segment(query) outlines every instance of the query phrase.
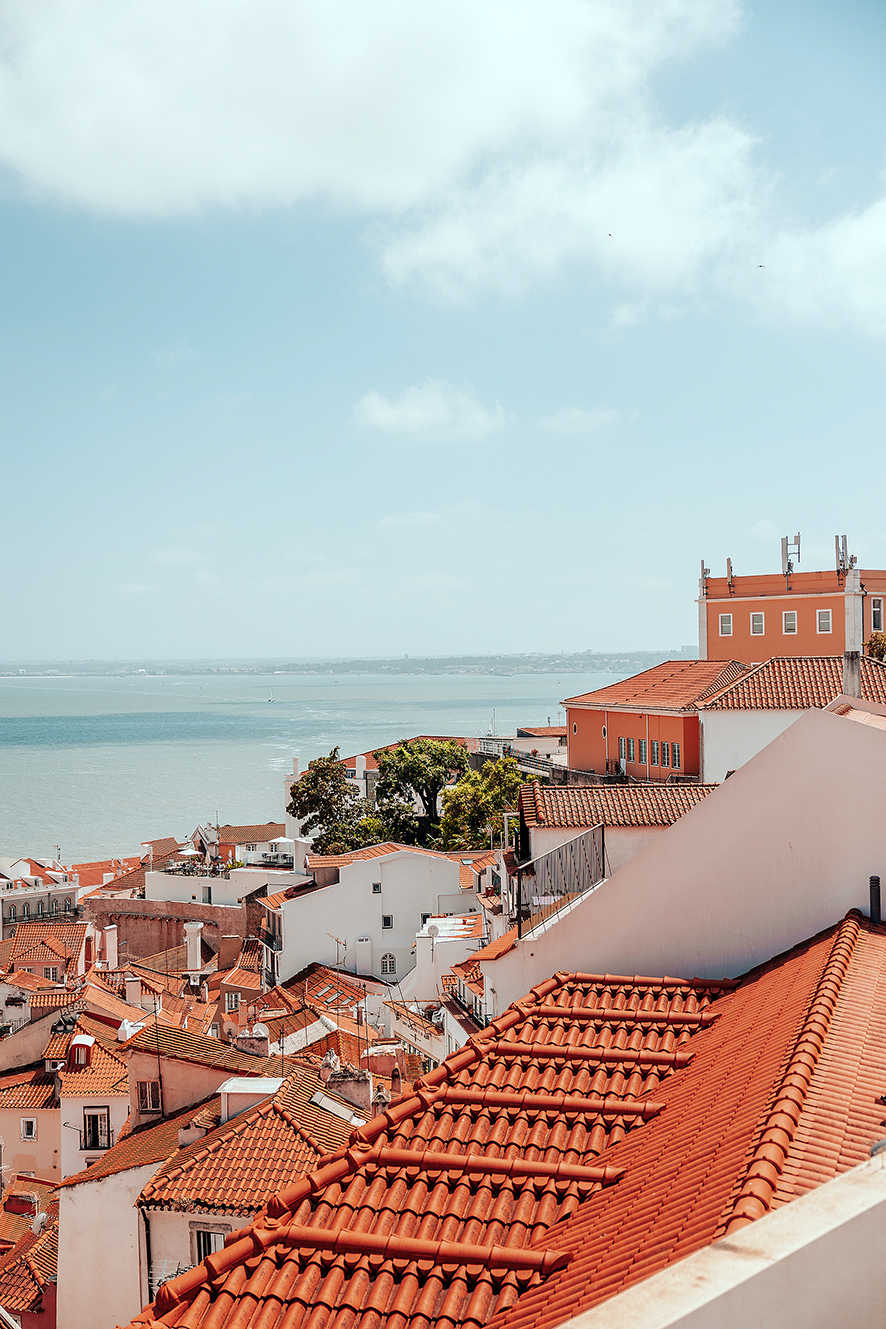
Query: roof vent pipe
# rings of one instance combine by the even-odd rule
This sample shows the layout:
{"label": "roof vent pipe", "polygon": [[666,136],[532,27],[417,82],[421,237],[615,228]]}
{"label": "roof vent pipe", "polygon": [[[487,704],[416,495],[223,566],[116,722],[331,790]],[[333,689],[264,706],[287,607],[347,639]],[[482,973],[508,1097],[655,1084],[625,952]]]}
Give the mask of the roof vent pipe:
{"label": "roof vent pipe", "polygon": [[877,925],[881,924],[880,876],[876,875],[872,875],[869,879],[870,895],[870,917],[872,924]]}
{"label": "roof vent pipe", "polygon": [[861,698],[860,651],[845,651],[843,659],[843,695],[850,697]]}

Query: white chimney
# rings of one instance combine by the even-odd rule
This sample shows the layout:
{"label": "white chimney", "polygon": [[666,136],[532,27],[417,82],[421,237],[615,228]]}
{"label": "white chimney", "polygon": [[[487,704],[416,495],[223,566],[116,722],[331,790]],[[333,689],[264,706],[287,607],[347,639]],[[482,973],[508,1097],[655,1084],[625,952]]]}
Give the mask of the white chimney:
{"label": "white chimney", "polygon": [[118,965],[118,930],[117,925],[111,924],[105,927],[103,931],[104,935],[104,958],[108,969],[116,969]]}
{"label": "white chimney", "polygon": [[141,980],[127,971],[125,978],[125,999],[128,1004],[135,1006],[140,1006],[142,997],[142,989]]}
{"label": "white chimney", "polygon": [[186,959],[186,968],[189,973],[199,973],[202,969],[201,944],[201,938],[203,923],[193,921],[184,923],[185,942],[187,950]]}

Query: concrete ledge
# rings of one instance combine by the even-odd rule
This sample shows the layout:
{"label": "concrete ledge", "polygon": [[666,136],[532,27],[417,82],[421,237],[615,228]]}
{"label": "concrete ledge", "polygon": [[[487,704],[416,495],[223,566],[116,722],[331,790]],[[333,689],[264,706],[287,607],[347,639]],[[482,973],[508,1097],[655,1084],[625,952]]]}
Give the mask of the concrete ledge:
{"label": "concrete ledge", "polygon": [[882,1269],[886,1235],[886,1150],[865,1163],[628,1290],[593,1309],[565,1322],[560,1329],[751,1329],[836,1329],[837,1325],[862,1327],[886,1324],[886,1278]]}

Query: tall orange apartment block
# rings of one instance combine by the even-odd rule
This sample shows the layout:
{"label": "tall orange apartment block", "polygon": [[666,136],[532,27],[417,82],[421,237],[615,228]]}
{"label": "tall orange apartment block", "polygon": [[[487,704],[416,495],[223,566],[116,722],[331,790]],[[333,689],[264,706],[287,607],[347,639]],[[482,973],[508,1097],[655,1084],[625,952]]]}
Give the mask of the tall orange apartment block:
{"label": "tall orange apartment block", "polygon": [[735,576],[728,558],[726,577],[713,577],[702,561],[698,603],[699,619],[699,658],[712,660],[739,659],[755,665],[774,656],[819,656],[861,652],[872,631],[883,631],[886,620],[886,570],[861,570],[856,565],[856,559],[847,555],[846,536],[836,538],[835,568],[827,571],[798,572],[800,535],[782,540],[782,572],[770,574]]}

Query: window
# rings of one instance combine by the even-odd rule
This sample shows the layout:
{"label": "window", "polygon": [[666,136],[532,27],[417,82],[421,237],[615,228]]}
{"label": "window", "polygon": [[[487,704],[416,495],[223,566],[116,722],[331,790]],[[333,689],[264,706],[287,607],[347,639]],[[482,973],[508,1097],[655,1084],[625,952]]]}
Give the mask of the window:
{"label": "window", "polygon": [[618,746],[619,758],[622,762],[626,760],[626,738],[620,737],[618,741]]}
{"label": "window", "polygon": [[421,925],[423,929],[427,923],[432,916],[430,913],[421,913]]}
{"label": "window", "polygon": [[575,735],[577,735],[577,723],[574,722],[572,727],[574,736]]}
{"label": "window", "polygon": [[44,978],[48,979],[54,983],[58,983],[59,979],[59,971],[57,966],[43,966],[43,974]]}
{"label": "window", "polygon": [[832,630],[832,615],[831,610],[819,610],[817,613],[817,632],[820,634],[830,634]]}
{"label": "window", "polygon": [[667,768],[670,764],[670,745],[666,742],[662,742],[661,747],[661,766]]}
{"label": "window", "polygon": [[225,1238],[231,1230],[230,1226],[204,1227],[193,1226],[191,1230],[192,1240],[192,1257],[195,1264],[200,1264],[211,1254],[223,1249]]}
{"label": "window", "polygon": [[50,906],[52,914],[58,914],[59,910],[58,901],[55,897],[51,901],[51,906]]}
{"label": "window", "polygon": [[761,612],[759,613],[753,613],[750,615],[751,623],[751,635],[763,635],[765,628],[765,615]]}
{"label": "window", "polygon": [[680,769],[680,744],[676,743],[671,744],[672,768],[675,769]]}
{"label": "window", "polygon": [[17,914],[16,907],[13,903],[8,906],[8,912],[7,914],[8,920],[13,921],[16,919]]}
{"label": "window", "polygon": [[871,600],[871,625],[872,631],[883,631],[883,598],[876,597]]}
{"label": "window", "polygon": [[20,1118],[21,1139],[25,1141],[37,1140],[37,1118]]}
{"label": "window", "polygon": [[382,929],[393,929],[394,925],[394,916],[389,914],[382,914]]}
{"label": "window", "polygon": [[372,893],[379,896],[382,892],[382,882],[372,882]]}
{"label": "window", "polygon": [[627,740],[627,760],[634,763],[635,757],[635,741],[632,737]]}
{"label": "window", "polygon": [[138,1109],[140,1113],[161,1113],[160,1081],[137,1081]]}
{"label": "window", "polygon": [[90,1060],[89,1055],[89,1048],[83,1045],[78,1045],[73,1048],[73,1062],[77,1065],[88,1065]]}
{"label": "window", "polygon": [[83,1139],[81,1147],[85,1150],[106,1149],[110,1147],[109,1108],[85,1108],[84,1113],[84,1120]]}
{"label": "window", "polygon": [[659,766],[659,742],[656,740],[652,740],[650,745],[651,747],[651,765],[655,766]]}
{"label": "window", "polygon": [[382,975],[394,975],[396,972],[396,959],[394,955],[389,952],[382,956],[381,965],[381,971]]}
{"label": "window", "polygon": [[44,913],[44,904],[42,901],[38,901],[36,905],[36,913],[37,917],[42,917]]}
{"label": "window", "polygon": [[213,1038],[218,1038],[219,1034],[219,1027],[217,1023],[210,1024],[209,1032],[209,1036]]}
{"label": "window", "polygon": [[783,635],[796,635],[797,631],[797,611],[785,611],[783,614]]}
{"label": "window", "polygon": [[733,632],[732,617],[732,613],[725,613],[719,615],[719,635],[722,637],[732,636]]}
{"label": "window", "polygon": [[64,902],[64,912],[70,912],[72,906],[70,897],[65,897]]}
{"label": "window", "polygon": [[225,992],[225,1009],[226,1013],[235,1012],[239,1010],[240,1002],[240,994],[237,992]]}
{"label": "window", "polygon": [[639,762],[641,765],[645,765],[647,761],[647,745],[646,740],[641,739],[639,742]]}
{"label": "window", "polygon": [[23,919],[30,919],[30,907],[29,903],[24,903],[22,907],[22,915]]}

